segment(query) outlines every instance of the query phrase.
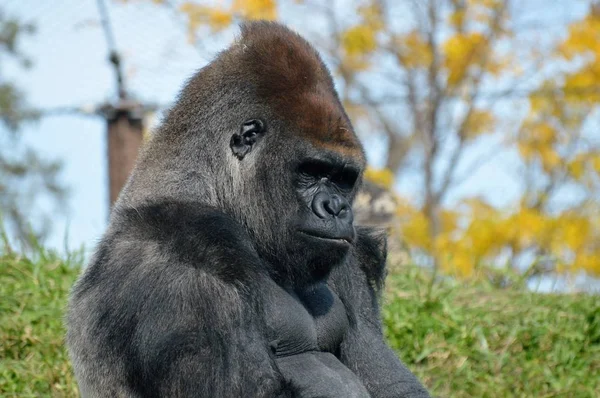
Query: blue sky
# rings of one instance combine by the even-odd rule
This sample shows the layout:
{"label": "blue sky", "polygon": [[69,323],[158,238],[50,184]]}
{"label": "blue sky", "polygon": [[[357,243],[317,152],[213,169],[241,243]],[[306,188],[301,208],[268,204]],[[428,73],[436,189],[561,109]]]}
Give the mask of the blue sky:
{"label": "blue sky", "polygon": [[[31,104],[42,109],[53,109],[64,106],[96,106],[114,97],[114,77],[107,59],[107,46],[99,23],[96,0],[63,0],[56,2],[9,0],[2,5],[6,13],[36,23],[37,34],[23,41],[23,50],[34,61],[34,67],[24,72],[11,64],[2,76],[15,80],[26,93]],[[25,141],[46,157],[62,159],[65,165],[61,179],[72,189],[66,206],[68,217],[56,214],[54,230],[47,244],[60,250],[64,249],[65,235],[69,248],[77,248],[85,244],[86,252],[90,252],[106,226],[108,218],[105,125],[103,119],[96,117],[69,114],[44,117],[39,122],[26,127],[24,131]],[[199,68],[230,39],[232,35],[217,43],[207,40],[205,51],[201,52],[188,44],[185,24],[178,15],[152,5],[150,1],[131,1],[126,4],[109,3],[117,44],[125,60],[126,78],[130,92],[146,101],[164,104],[171,102],[186,79]],[[516,197],[519,187],[511,183],[510,155],[499,158],[482,168],[458,194],[480,194],[499,204],[508,203]],[[545,2],[538,0],[528,0],[532,9],[536,9],[547,18],[563,21],[582,14],[586,9],[584,2],[568,1]],[[379,164],[381,143],[371,139],[367,146],[371,163]],[[405,192],[411,194],[411,180],[407,179],[398,185]],[[302,24],[310,23],[296,18],[288,20],[302,32]]]}

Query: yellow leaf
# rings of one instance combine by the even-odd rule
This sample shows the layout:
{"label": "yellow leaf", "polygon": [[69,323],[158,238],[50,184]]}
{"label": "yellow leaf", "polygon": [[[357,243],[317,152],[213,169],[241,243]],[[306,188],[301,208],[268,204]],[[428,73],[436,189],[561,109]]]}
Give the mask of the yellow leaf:
{"label": "yellow leaf", "polygon": [[383,29],[384,25],[381,8],[377,3],[373,3],[368,5],[362,6],[358,8],[358,13],[362,18],[364,24],[369,26],[376,31]]}
{"label": "yellow leaf", "polygon": [[519,151],[521,155],[525,160],[529,160],[532,159],[535,154],[535,148],[532,147],[529,142],[519,142],[517,143]]}
{"label": "yellow leaf", "polygon": [[553,148],[549,147],[544,147],[539,149],[539,154],[542,161],[542,165],[545,171],[549,172],[553,170],[561,164],[561,160],[560,156]]}
{"label": "yellow leaf", "polygon": [[387,189],[391,189],[393,185],[394,181],[394,176],[392,172],[387,168],[381,169],[374,169],[370,167],[365,170],[364,176],[365,179]]}
{"label": "yellow leaf", "polygon": [[598,275],[600,274],[600,253],[596,252],[597,253],[578,253],[574,262],[574,268],[587,271],[593,274]]}
{"label": "yellow leaf", "polygon": [[199,27],[202,25],[208,25],[214,33],[227,28],[232,22],[232,14],[228,11],[222,9],[198,5],[190,2],[185,2],[180,6],[180,10],[188,16],[188,26],[191,34]]}
{"label": "yellow leaf", "polygon": [[569,172],[573,177],[574,179],[579,180],[582,178],[585,172],[585,159],[581,157],[577,157],[577,158],[567,163],[567,168]]}
{"label": "yellow leaf", "polygon": [[475,110],[471,112],[468,118],[465,122],[465,136],[468,138],[474,138],[484,133],[489,133],[493,132],[493,128],[495,123],[495,117],[491,112],[483,110]]}
{"label": "yellow leaf", "polygon": [[547,123],[543,122],[534,125],[530,130],[530,136],[533,141],[540,144],[545,145],[550,145],[556,142],[557,134],[558,136],[556,129],[551,125]]}
{"label": "yellow leaf", "polygon": [[467,278],[471,277],[475,268],[475,262],[472,256],[467,252],[463,250],[459,250],[455,248],[455,249],[443,252],[437,256],[439,264],[444,271],[462,278]]}
{"label": "yellow leaf", "polygon": [[398,212],[398,216],[400,220],[400,230],[403,238],[409,246],[430,251],[432,247],[429,230],[429,221],[422,212],[413,210],[409,207],[400,205]]}
{"label": "yellow leaf", "polygon": [[475,32],[470,33],[458,33],[451,37],[443,44],[444,64],[448,74],[447,81],[450,86],[454,86],[458,84],[465,78],[470,67],[477,64],[481,63],[483,56],[488,50],[488,44],[486,39],[481,33]]}
{"label": "yellow leaf", "polygon": [[410,68],[419,67],[427,67],[432,61],[433,57],[431,49],[428,44],[416,30],[395,38],[393,43],[398,47],[397,54],[399,62],[405,66]]}
{"label": "yellow leaf", "polygon": [[542,236],[543,232],[547,226],[547,221],[543,215],[538,210],[527,208],[522,208],[519,212],[515,214],[510,218],[510,222],[513,222],[518,231],[518,243],[521,248],[525,248],[530,245],[538,243]]}
{"label": "yellow leaf", "polygon": [[563,55],[568,59],[571,59],[576,56],[588,52],[594,52],[599,53],[600,47],[600,15],[597,14],[592,6],[591,12],[582,20],[571,24],[569,28],[569,33],[567,39],[559,45],[558,52]]}
{"label": "yellow leaf", "polygon": [[456,230],[458,225],[458,212],[445,209],[440,214],[440,228],[442,234],[450,234]]}
{"label": "yellow leaf", "polygon": [[574,251],[578,251],[582,249],[585,244],[589,241],[591,229],[591,225],[588,219],[574,215],[562,215],[558,220],[558,235],[562,245]]}
{"label": "yellow leaf", "polygon": [[567,99],[574,102],[583,102],[587,103],[592,102],[600,102],[600,91],[598,87],[600,84],[600,60],[596,63],[588,64],[580,70],[572,74],[568,75],[565,79],[564,89]]}
{"label": "yellow leaf", "polygon": [[372,52],[377,48],[376,36],[376,32],[372,27],[365,25],[357,25],[342,33],[342,39],[341,37],[342,46],[347,54],[351,56],[356,55],[364,55]]}
{"label": "yellow leaf", "polygon": [[367,70],[371,65],[369,61],[365,57],[359,56],[352,56],[345,54],[342,58],[342,63],[345,69],[348,70],[357,72]]}
{"label": "yellow leaf", "polygon": [[277,6],[275,0],[235,0],[232,9],[237,13],[241,14],[242,17],[249,20],[263,19],[268,20],[273,20],[277,19]]}
{"label": "yellow leaf", "polygon": [[459,9],[450,14],[449,19],[450,23],[457,29],[461,29],[463,27],[465,20],[466,15],[466,11],[463,7],[463,9]]}
{"label": "yellow leaf", "polygon": [[600,154],[595,154],[591,159],[591,163],[593,168],[598,175],[600,175]]}

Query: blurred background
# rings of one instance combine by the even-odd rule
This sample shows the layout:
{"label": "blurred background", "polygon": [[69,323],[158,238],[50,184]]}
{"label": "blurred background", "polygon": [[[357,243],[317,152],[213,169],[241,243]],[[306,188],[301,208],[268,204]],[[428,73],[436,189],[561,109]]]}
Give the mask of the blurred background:
{"label": "blurred background", "polygon": [[[138,150],[190,76],[236,38],[241,20],[278,19],[298,31],[317,47],[332,72],[341,98],[366,148],[370,165],[365,189],[357,201],[364,222],[387,226],[391,232],[389,304],[384,311],[388,339],[433,391],[444,396],[511,396],[510,389],[518,396],[594,396],[600,389],[600,308],[600,2],[593,0],[211,0],[64,0],[58,1],[4,0],[0,5],[0,205],[4,284],[6,320],[22,313],[18,304],[32,295],[15,281],[24,276],[43,288],[39,300],[55,303],[58,317],[77,268],[88,258],[106,226],[110,207],[126,178]],[[23,370],[46,387],[49,395],[77,394],[61,347],[59,318],[53,341],[22,332],[32,319],[4,331],[4,355],[16,361],[0,371],[7,381],[0,388],[19,396],[28,387],[18,381],[24,345],[48,341],[42,363],[58,372]],[[59,282],[55,273],[40,281],[40,264],[65,276]],[[507,317],[491,315],[495,309]]]}

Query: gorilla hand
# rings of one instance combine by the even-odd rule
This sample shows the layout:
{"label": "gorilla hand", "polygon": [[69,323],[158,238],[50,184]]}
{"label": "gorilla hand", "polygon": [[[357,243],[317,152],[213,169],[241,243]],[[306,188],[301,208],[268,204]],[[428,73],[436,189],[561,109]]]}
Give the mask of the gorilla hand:
{"label": "gorilla hand", "polygon": [[287,292],[273,282],[267,282],[268,290],[265,308],[267,315],[266,319],[270,332],[271,345],[275,355],[277,367],[294,392],[301,397],[320,398],[335,397],[365,398],[370,396],[362,383],[333,353],[337,350],[348,327],[347,315],[341,300],[322,282],[296,292]]}

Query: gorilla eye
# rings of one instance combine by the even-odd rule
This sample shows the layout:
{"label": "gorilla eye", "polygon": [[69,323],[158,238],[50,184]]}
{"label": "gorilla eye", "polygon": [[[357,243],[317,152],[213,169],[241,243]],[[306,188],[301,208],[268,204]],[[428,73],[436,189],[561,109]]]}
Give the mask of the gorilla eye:
{"label": "gorilla eye", "polygon": [[310,160],[304,162],[300,165],[298,170],[300,174],[309,177],[316,179],[327,177],[331,174],[332,170],[332,166],[328,163],[323,161],[317,160]]}
{"label": "gorilla eye", "polygon": [[332,179],[334,183],[340,187],[340,188],[345,189],[351,190],[354,186],[359,176],[359,171],[353,168],[346,167],[340,172],[335,174]]}

